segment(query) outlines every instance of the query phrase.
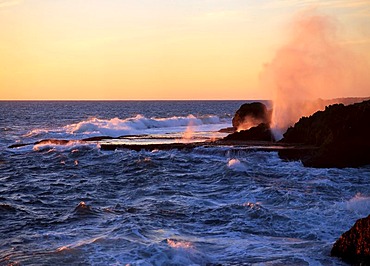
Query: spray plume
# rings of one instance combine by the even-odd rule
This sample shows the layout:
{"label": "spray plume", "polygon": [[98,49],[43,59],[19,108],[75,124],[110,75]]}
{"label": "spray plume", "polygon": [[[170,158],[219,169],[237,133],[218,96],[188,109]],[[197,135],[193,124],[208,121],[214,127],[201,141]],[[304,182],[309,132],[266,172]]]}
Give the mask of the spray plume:
{"label": "spray plume", "polygon": [[364,62],[355,57],[337,36],[334,20],[326,16],[319,14],[314,10],[307,10],[298,14],[290,24],[288,40],[276,53],[271,63],[265,65],[261,77],[261,85],[274,92],[273,98],[274,102],[271,127],[277,140],[281,139],[283,133],[303,116],[307,116],[324,107],[323,101],[317,101],[318,98],[331,98],[351,95],[356,88],[369,88],[370,83],[366,73]]}
{"label": "spray plume", "polygon": [[184,133],[183,134],[182,139],[186,141],[187,142],[191,140],[194,134],[193,126],[193,122],[194,121],[190,120],[188,125]]}

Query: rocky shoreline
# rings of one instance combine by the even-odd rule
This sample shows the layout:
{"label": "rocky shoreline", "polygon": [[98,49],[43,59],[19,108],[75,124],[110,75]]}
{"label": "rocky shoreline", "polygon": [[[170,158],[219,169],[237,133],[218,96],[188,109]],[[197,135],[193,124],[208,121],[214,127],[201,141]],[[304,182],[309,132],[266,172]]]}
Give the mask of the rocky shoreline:
{"label": "rocky shoreline", "polygon": [[[322,111],[317,112],[308,117],[303,117],[285,132],[282,139],[276,142],[280,144],[302,146],[312,146],[317,149],[282,149],[279,153],[280,158],[287,160],[299,160],[307,167],[326,168],[334,167],[338,168],[351,167],[358,167],[370,164],[370,99],[362,102],[349,105],[337,104],[328,106]],[[236,113],[234,119],[239,123],[233,123],[234,128],[247,128],[242,124],[250,126],[245,130],[237,130],[233,133],[229,134],[224,140],[246,141],[267,141],[276,144],[269,124],[270,112],[263,106],[254,104],[243,104]],[[258,117],[252,117],[256,113]],[[241,114],[246,115],[241,118]],[[256,121],[261,123],[256,125]]]}
{"label": "rocky shoreline", "polygon": [[248,141],[218,140],[216,141],[211,141],[191,143],[173,143],[151,144],[126,144],[104,143],[100,144],[100,149],[108,151],[110,150],[125,149],[136,150],[134,151],[146,150],[150,151],[155,150],[172,150],[170,149],[188,150],[193,149],[199,147],[211,147],[232,146],[236,146],[240,147],[249,148],[252,150],[267,151],[273,151],[290,150],[296,153],[303,152],[307,152],[318,148],[312,146],[306,145],[302,145],[279,143],[275,143],[264,141]]}
{"label": "rocky shoreline", "polygon": [[335,167],[339,168],[348,167],[357,167],[370,164],[370,100],[346,106],[342,104],[337,104],[326,107],[324,111],[319,111],[308,117],[303,117],[292,127],[287,130],[281,142],[288,143],[300,143],[306,145],[313,145],[319,148],[314,153],[301,155],[293,153],[291,157],[289,154],[281,154],[287,159],[301,160],[304,166],[315,167]]}
{"label": "rocky shoreline", "polygon": [[[270,151],[278,151],[279,157],[284,160],[299,160],[307,167],[335,167],[339,168],[348,167],[358,167],[370,164],[370,100],[350,105],[336,104],[326,107],[324,111],[319,111],[308,117],[303,117],[293,126],[286,131],[282,140],[276,142],[270,128],[271,110],[267,110],[266,106],[261,103],[255,103],[243,104],[235,114],[233,121],[233,127],[224,130],[229,133],[225,138],[214,141],[197,142],[190,140],[185,142],[174,139],[170,143],[166,142],[154,144],[149,143],[137,144],[129,144],[119,141],[133,136],[126,136],[114,138],[109,136],[101,136],[77,140],[47,139],[31,143],[16,143],[7,148],[17,148],[29,145],[47,144],[66,145],[71,142],[90,143],[98,143],[102,150],[129,149],[138,151],[142,149],[150,150],[191,149],[201,146],[215,146],[236,145],[248,147],[261,146]],[[248,128],[241,130],[237,128]]]}

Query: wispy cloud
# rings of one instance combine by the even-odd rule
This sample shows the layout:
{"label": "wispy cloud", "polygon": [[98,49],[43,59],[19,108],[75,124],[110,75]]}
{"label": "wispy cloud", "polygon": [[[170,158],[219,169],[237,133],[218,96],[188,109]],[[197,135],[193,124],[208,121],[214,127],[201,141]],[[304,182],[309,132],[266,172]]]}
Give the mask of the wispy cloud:
{"label": "wispy cloud", "polygon": [[330,10],[335,12],[340,11],[345,16],[355,17],[370,18],[370,0],[355,0],[351,1],[345,0],[328,0],[324,1],[320,0],[275,0],[273,1],[269,1],[262,5],[262,8],[272,10],[276,9],[293,8],[298,8],[302,9],[307,8],[313,8],[325,10],[329,11]]}
{"label": "wispy cloud", "polygon": [[[333,8],[357,8],[370,7],[370,2],[367,0],[347,1],[349,0],[336,0],[332,1],[321,2],[319,6],[323,6]],[[318,3],[321,1],[317,1]]]}
{"label": "wispy cloud", "polygon": [[365,38],[361,39],[357,39],[343,42],[342,44],[347,45],[365,45],[370,44],[370,38]]}
{"label": "wispy cloud", "polygon": [[318,0],[301,0],[303,1],[297,0],[281,0],[279,1],[269,1],[265,4],[262,5],[262,8],[269,9],[281,8],[299,6],[297,7],[308,6],[317,5]]}
{"label": "wispy cloud", "polygon": [[252,22],[252,15],[245,10],[235,10],[229,9],[231,10],[211,10],[194,15],[196,16],[191,16],[187,18],[187,25],[194,28],[201,27],[218,27],[218,29],[222,29],[229,28],[229,32],[230,30],[237,25],[243,25],[248,22]]}
{"label": "wispy cloud", "polygon": [[357,10],[356,11],[351,13],[352,14],[348,14],[351,16],[360,17],[366,18],[370,18],[370,5],[368,8],[364,8]]}
{"label": "wispy cloud", "polygon": [[222,10],[217,11],[207,12],[201,15],[200,18],[211,21],[224,20],[228,20],[232,19],[233,20],[237,20],[246,19],[246,12],[245,12],[241,10]]}
{"label": "wispy cloud", "polygon": [[356,0],[352,1],[344,0],[332,0],[328,1],[314,0],[280,0],[278,1],[270,1],[263,6],[266,8],[272,8],[291,7],[298,6],[296,7],[316,6],[314,7],[336,8],[357,8],[370,7],[370,2],[367,0]]}
{"label": "wispy cloud", "polygon": [[4,8],[17,5],[21,4],[24,1],[20,0],[0,0],[0,8]]}

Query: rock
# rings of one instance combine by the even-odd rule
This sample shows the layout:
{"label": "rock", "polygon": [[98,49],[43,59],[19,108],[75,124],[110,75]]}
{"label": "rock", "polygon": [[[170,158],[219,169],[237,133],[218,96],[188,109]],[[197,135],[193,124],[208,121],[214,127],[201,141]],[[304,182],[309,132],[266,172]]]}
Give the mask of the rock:
{"label": "rock", "polygon": [[35,145],[39,144],[44,145],[66,145],[70,143],[71,142],[70,140],[58,139],[44,139],[46,140],[42,140],[35,143]]}
{"label": "rock", "polygon": [[229,141],[229,140],[236,141],[270,141],[268,142],[274,141],[274,139],[270,129],[269,125],[262,123],[257,126],[251,128],[247,130],[241,130],[241,131],[230,134],[223,139]]}
{"label": "rock", "polygon": [[228,128],[223,128],[218,131],[218,132],[223,133],[234,133],[235,131],[234,127],[226,127]]}
{"label": "rock", "polygon": [[357,167],[370,164],[370,100],[346,106],[342,104],[337,104],[326,107],[324,111],[319,111],[308,117],[303,117],[292,127],[287,130],[281,142],[286,143],[297,143],[319,147],[316,151],[310,154],[303,154],[300,156],[295,155],[291,158],[285,154],[279,154],[286,159],[291,159],[293,160],[300,159],[305,166],[314,167]]}
{"label": "rock", "polygon": [[104,143],[100,144],[100,149],[103,150],[109,150],[113,151],[117,149],[128,149],[137,151],[146,150],[152,151],[155,150],[170,150],[174,149],[183,150],[190,150],[194,148],[202,145],[206,145],[208,143],[202,142],[199,142],[195,143],[171,143],[149,144],[122,144],[108,143]]}
{"label": "rock", "polygon": [[39,145],[37,144],[46,145],[48,144],[53,145],[67,145],[70,141],[71,140],[53,139],[44,139],[46,140],[42,140],[32,143],[19,143],[13,144],[7,147],[12,149],[14,148],[18,148],[30,145]]}
{"label": "rock", "polygon": [[10,148],[10,149],[23,147],[29,145],[34,145],[34,143],[15,143],[17,144],[13,144],[7,147]]}
{"label": "rock", "polygon": [[91,137],[82,139],[82,141],[99,141],[111,139],[115,139],[113,137],[107,136],[94,136],[96,137]]}
{"label": "rock", "polygon": [[271,120],[271,112],[267,110],[267,107],[263,103],[257,102],[247,103],[242,105],[236,112],[232,120],[232,124],[235,130],[235,131],[246,130],[252,127],[257,126],[262,123],[269,125]]}
{"label": "rock", "polygon": [[357,220],[351,229],[343,234],[335,243],[331,251],[331,256],[334,256],[342,258],[345,261],[351,264],[364,265],[370,265],[370,215],[364,218]]}
{"label": "rock", "polygon": [[298,160],[305,161],[310,159],[318,149],[318,147],[312,146],[301,146],[297,145],[299,146],[292,146],[295,148],[283,149],[278,150],[279,157],[283,160],[289,161],[293,161]]}

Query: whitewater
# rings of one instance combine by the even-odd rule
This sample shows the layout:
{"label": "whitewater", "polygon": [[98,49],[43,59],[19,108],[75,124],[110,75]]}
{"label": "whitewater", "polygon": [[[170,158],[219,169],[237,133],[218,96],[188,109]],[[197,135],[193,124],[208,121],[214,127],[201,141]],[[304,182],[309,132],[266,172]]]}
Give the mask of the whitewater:
{"label": "whitewater", "polygon": [[[102,151],[99,144],[114,141],[124,143],[171,143],[214,140],[226,135],[218,130],[229,127],[234,113],[244,101],[142,101],[84,102],[13,102],[1,101],[0,109],[0,265],[347,265],[336,258],[330,257],[331,244],[358,219],[370,214],[370,167],[335,169],[320,169],[306,168],[299,162],[282,161],[275,152],[262,151],[257,148],[234,145],[226,146],[200,146],[190,150],[142,150],[138,152],[126,149]],[[81,139],[104,136],[106,140],[86,142]],[[48,139],[67,140],[64,142],[36,142]],[[29,144],[15,148],[8,147],[20,143]]]}

